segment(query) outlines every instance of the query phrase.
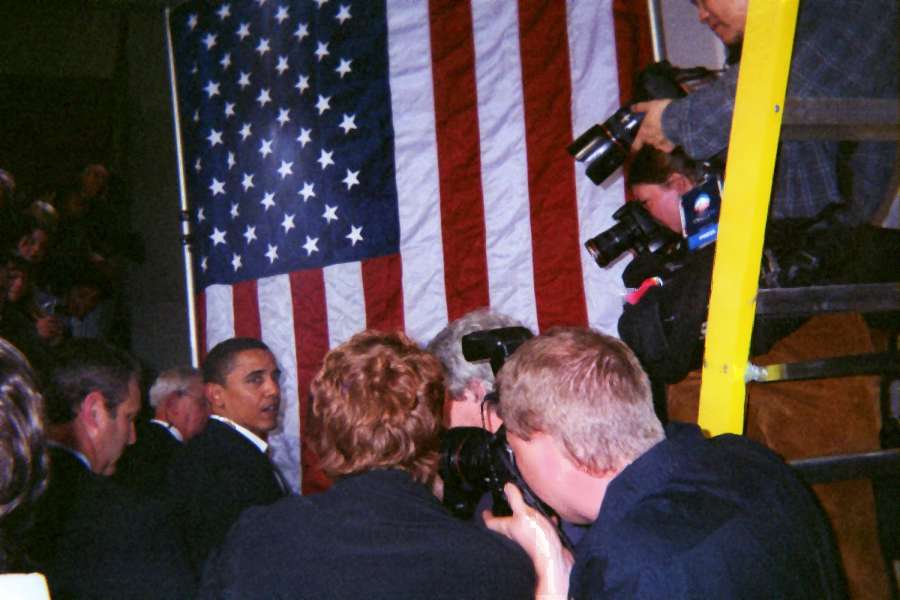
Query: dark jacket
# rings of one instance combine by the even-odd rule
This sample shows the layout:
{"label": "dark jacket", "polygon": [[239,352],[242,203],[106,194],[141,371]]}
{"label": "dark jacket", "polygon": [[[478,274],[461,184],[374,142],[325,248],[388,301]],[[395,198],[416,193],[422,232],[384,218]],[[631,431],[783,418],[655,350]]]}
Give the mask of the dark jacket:
{"label": "dark jacket", "polygon": [[273,465],[262,451],[235,429],[215,419],[210,419],[205,431],[188,442],[171,463],[168,481],[169,500],[175,508],[175,518],[185,538],[190,559],[198,575],[209,553],[221,543],[232,524],[237,520],[242,511],[250,507],[271,504],[286,495]]}
{"label": "dark jacket", "polygon": [[247,511],[229,535],[218,556],[209,562],[199,597],[213,599],[296,598],[395,599],[418,598],[441,599],[478,599],[533,598],[534,577],[530,561],[520,548],[498,535],[451,516],[426,487],[414,481],[405,471],[379,470],[341,478],[329,491],[315,495],[285,499],[272,506]]}
{"label": "dark jacket", "polygon": [[596,521],[576,548],[575,563],[570,580],[570,596],[577,598],[679,599],[688,598],[781,598],[822,600],[847,597],[842,575],[829,526],[811,493],[783,461],[767,449],[741,436],[725,435],[706,440],[697,426],[675,423],[668,425],[666,438],[622,471],[609,485]]}
{"label": "dark jacket", "polygon": [[193,576],[168,514],[159,503],[139,496],[92,472],[70,452],[59,448],[50,448],[50,485],[35,507],[35,525],[28,539],[29,554],[46,577],[54,600],[69,598],[110,598],[121,599],[190,598],[194,591]]}
{"label": "dark jacket", "polygon": [[128,446],[117,463],[114,481],[142,495],[163,499],[167,496],[166,482],[169,465],[173,457],[182,445],[167,428],[155,422],[141,422],[136,426],[137,436],[135,444]]}

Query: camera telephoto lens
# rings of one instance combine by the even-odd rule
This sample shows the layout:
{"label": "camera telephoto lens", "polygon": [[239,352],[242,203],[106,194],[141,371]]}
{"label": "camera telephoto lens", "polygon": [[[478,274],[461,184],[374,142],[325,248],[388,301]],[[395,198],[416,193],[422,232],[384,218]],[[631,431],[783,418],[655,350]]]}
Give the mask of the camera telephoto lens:
{"label": "camera telephoto lens", "polygon": [[592,127],[572,143],[568,148],[569,153],[573,155],[577,161],[585,163],[587,176],[596,184],[600,185],[617,169],[624,163],[643,117],[643,113],[632,112],[628,107],[622,107],[603,123]]}
{"label": "camera telephoto lens", "polygon": [[609,229],[586,241],[584,245],[595,261],[601,267],[606,267],[619,256],[633,245],[633,228],[629,222],[620,222]]}

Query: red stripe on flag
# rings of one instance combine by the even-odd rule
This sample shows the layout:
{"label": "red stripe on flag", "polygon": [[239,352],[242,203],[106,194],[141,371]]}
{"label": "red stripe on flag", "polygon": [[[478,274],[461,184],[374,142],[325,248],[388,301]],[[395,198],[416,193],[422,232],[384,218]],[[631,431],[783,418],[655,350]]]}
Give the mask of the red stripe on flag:
{"label": "red stripe on flag", "polygon": [[198,352],[198,359],[201,365],[205,359],[207,352],[206,317],[206,304],[205,293],[201,291],[195,295],[195,301],[196,332],[197,338],[196,340]]}
{"label": "red stripe on flag", "polygon": [[235,336],[261,339],[261,325],[259,311],[259,305],[257,293],[257,280],[251,280],[238,283],[233,285],[233,303]]}
{"label": "red stripe on flag", "polygon": [[[615,0],[613,4],[613,12],[620,101],[624,104],[630,102],[633,91],[634,80],[638,72],[653,61],[650,21],[646,3],[638,3],[626,0]],[[632,200],[634,195],[628,187],[626,193],[626,198]]]}
{"label": "red stripe on flag", "polygon": [[539,3],[532,0],[519,0],[520,45],[522,61],[525,125],[527,148],[535,290],[539,330],[560,324],[584,325],[588,323],[581,265],[578,220],[574,175],[574,162],[565,150],[572,138],[571,90],[565,3],[552,1]]}
{"label": "red stripe on flag", "polygon": [[403,309],[402,274],[402,262],[399,253],[363,261],[361,267],[366,310],[366,327],[385,331],[401,331],[405,329]]}
{"label": "red stripe on flag", "polygon": [[631,98],[634,78],[637,73],[652,62],[653,58],[649,17],[646,3],[629,0],[614,0],[613,9],[620,98],[623,104],[629,102]]}
{"label": "red stripe on flag", "polygon": [[476,308],[489,305],[489,298],[480,154],[480,148],[475,70],[475,56],[470,2],[454,0],[431,0],[429,6],[437,148],[440,187],[445,283],[449,319],[453,320]]}
{"label": "red stripe on flag", "polygon": [[315,454],[306,443],[306,426],[310,383],[318,370],[327,351],[329,342],[328,335],[325,288],[323,271],[319,269],[295,271],[289,275],[291,292],[297,364],[297,383],[300,427],[302,476],[301,489],[304,494],[327,490],[331,483],[318,467],[318,460]]}

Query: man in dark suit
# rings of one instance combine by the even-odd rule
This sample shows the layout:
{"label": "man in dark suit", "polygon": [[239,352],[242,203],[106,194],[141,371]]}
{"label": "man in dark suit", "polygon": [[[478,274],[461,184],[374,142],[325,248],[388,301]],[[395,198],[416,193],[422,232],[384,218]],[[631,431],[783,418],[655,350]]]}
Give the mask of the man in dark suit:
{"label": "man in dark suit", "polygon": [[251,506],[271,504],[288,493],[288,489],[279,473],[266,454],[268,447],[266,440],[268,433],[277,427],[280,402],[280,373],[273,355],[263,341],[247,338],[231,338],[215,346],[206,357],[203,368],[206,396],[211,405],[212,415],[204,432],[189,442],[174,460],[169,472],[168,491],[176,512],[177,521],[185,537],[191,562],[199,575],[208,556],[221,542],[242,511]]}
{"label": "man in dark suit", "polygon": [[169,465],[177,450],[186,442],[202,432],[206,425],[209,415],[209,405],[205,397],[202,375],[199,370],[189,367],[177,367],[165,371],[159,375],[149,390],[149,402],[155,413],[155,418],[137,423],[137,441],[126,449],[118,463],[114,478],[117,482],[142,494],[160,498],[165,497],[165,484]]}
{"label": "man in dark suit", "polygon": [[326,474],[336,480],[331,489],[318,495],[286,498],[273,505],[247,510],[230,533],[219,554],[207,564],[200,598],[364,598],[495,599],[532,597],[534,577],[527,555],[498,535],[449,515],[431,491],[436,472],[445,388],[443,369],[439,361],[403,334],[366,331],[355,336],[326,355],[323,367],[312,383],[311,440]]}
{"label": "man in dark suit", "polygon": [[159,598],[186,598],[193,592],[192,574],[167,514],[161,504],[141,497],[109,480],[123,449],[135,439],[134,420],[141,407],[137,365],[128,355],[98,340],[78,339],[64,343],[51,371],[46,393],[50,463],[49,486],[35,508],[35,525],[26,542],[29,555],[46,576],[54,598]]}

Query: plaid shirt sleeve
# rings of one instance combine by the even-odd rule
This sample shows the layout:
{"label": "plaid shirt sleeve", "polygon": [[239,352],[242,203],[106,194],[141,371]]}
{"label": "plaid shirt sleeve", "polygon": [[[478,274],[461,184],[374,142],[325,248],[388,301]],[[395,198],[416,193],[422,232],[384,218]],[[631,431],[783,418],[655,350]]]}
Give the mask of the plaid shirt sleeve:
{"label": "plaid shirt sleeve", "polygon": [[[788,87],[788,96],[798,98],[832,97],[897,98],[897,6],[895,0],[804,0],[800,8]],[[896,155],[896,143],[868,142],[852,144],[823,140],[796,140],[781,142],[773,189],[772,218],[813,218],[831,204],[844,204],[843,220],[851,222],[867,222],[887,195]],[[737,65],[715,83],[669,105],[663,116],[663,128],[667,137],[696,159],[706,159],[727,147],[738,72]],[[839,180],[839,173],[846,168],[852,175]]]}

